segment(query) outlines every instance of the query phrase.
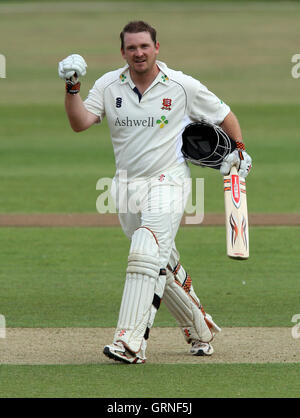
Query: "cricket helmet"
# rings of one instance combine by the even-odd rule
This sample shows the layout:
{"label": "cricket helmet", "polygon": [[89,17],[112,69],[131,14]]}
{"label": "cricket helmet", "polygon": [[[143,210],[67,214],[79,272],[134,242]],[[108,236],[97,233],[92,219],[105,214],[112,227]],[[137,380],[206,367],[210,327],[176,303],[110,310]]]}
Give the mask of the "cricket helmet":
{"label": "cricket helmet", "polygon": [[182,148],[181,150],[186,160],[190,161],[192,164],[219,169],[224,158],[236,148],[236,142],[232,139],[218,126],[203,120],[203,121],[191,123],[186,126],[182,134]]}

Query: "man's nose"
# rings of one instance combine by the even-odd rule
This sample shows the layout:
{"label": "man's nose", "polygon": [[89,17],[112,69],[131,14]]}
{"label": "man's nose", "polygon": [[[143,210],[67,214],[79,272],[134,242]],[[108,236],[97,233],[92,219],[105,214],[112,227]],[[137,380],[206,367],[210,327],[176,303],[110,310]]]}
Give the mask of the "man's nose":
{"label": "man's nose", "polygon": [[137,48],[135,52],[135,55],[138,56],[142,56],[143,54],[143,52],[141,48]]}

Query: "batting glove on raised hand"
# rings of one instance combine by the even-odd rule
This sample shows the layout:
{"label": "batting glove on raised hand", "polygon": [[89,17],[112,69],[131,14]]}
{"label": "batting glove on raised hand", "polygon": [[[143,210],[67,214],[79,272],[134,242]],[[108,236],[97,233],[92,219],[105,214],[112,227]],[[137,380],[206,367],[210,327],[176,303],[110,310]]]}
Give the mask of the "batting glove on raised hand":
{"label": "batting glove on raised hand", "polygon": [[226,156],[223,161],[220,168],[220,172],[223,176],[228,175],[230,171],[232,166],[236,166],[238,171],[239,176],[246,178],[250,171],[252,166],[252,160],[250,156],[244,151],[237,149],[231,153]]}
{"label": "batting glove on raised hand", "polygon": [[87,65],[83,57],[77,54],[72,54],[63,60],[59,62],[58,69],[58,73],[60,78],[65,79],[63,80],[71,79],[71,77],[75,75],[76,79],[80,76],[85,76],[86,72]]}
{"label": "batting glove on raised hand", "polygon": [[77,54],[73,54],[58,63],[58,71],[59,77],[66,81],[66,89],[68,93],[75,94],[79,92],[80,88],[80,83],[77,79],[81,76],[85,76],[86,72],[87,65],[83,57]]}

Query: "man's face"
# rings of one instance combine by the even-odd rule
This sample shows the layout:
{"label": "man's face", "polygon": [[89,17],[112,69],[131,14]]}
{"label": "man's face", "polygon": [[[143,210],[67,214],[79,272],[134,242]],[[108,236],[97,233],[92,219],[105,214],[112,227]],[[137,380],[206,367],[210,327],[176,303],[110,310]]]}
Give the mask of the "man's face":
{"label": "man's face", "polygon": [[122,56],[127,62],[131,70],[137,73],[141,74],[146,73],[152,70],[155,66],[156,58],[158,54],[159,50],[159,44],[157,41],[156,46],[154,43],[149,32],[140,32],[136,33],[124,33],[124,49],[121,49]]}

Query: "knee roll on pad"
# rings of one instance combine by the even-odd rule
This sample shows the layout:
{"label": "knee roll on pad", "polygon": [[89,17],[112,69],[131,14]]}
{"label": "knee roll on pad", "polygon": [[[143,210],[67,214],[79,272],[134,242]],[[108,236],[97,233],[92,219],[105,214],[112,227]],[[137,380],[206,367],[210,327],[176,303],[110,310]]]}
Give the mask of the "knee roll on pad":
{"label": "knee roll on pad", "polygon": [[121,305],[116,333],[113,341],[120,341],[132,352],[137,353],[140,349],[143,340],[147,329],[152,325],[156,311],[157,311],[164,288],[159,279],[160,275],[159,256],[159,247],[155,236],[151,230],[145,227],[141,227],[136,230],[132,237],[128,260],[128,265],[126,273],[126,278]]}
{"label": "knee roll on pad", "polygon": [[128,259],[128,264],[127,273],[140,273],[156,279],[159,273],[159,263],[158,265],[159,250],[158,243],[155,236],[153,232],[147,228],[142,227],[137,229],[134,233],[132,237],[130,249]]}

